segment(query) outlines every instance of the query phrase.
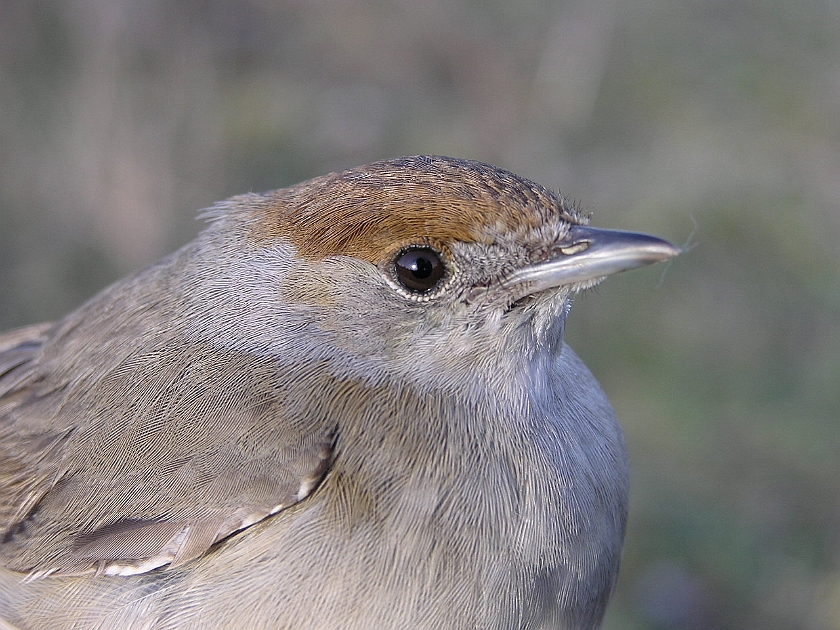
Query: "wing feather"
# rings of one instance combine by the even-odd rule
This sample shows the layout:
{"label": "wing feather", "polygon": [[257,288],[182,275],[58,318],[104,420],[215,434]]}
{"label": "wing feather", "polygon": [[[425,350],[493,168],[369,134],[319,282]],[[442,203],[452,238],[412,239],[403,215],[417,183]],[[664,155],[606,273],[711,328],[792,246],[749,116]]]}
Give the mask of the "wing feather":
{"label": "wing feather", "polygon": [[38,326],[0,336],[0,565],[35,577],[96,571],[127,576],[169,564],[179,565],[206,553],[215,543],[309,496],[327,470],[332,452],[332,432],[325,419],[291,418],[283,397],[282,377],[271,360],[221,349],[208,342],[185,341],[174,333],[161,335],[144,347],[136,343],[137,334],[105,334],[93,351],[73,346],[80,326]]}

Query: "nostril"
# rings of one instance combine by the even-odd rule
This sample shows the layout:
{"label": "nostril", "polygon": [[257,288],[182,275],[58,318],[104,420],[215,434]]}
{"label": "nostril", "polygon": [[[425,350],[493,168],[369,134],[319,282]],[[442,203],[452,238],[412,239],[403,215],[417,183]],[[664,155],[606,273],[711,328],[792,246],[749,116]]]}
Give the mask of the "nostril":
{"label": "nostril", "polygon": [[564,255],[572,255],[577,254],[584,251],[588,249],[590,245],[590,241],[582,240],[584,241],[577,241],[567,245],[561,245],[557,247],[554,251],[558,251]]}

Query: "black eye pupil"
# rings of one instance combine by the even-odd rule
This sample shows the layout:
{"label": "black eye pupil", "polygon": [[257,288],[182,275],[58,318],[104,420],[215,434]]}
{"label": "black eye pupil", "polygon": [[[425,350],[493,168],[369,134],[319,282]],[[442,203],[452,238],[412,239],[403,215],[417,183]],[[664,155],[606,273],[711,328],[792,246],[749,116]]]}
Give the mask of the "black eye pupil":
{"label": "black eye pupil", "polygon": [[395,261],[395,272],[396,278],[402,286],[413,292],[424,293],[435,287],[444,274],[445,268],[438,253],[431,248],[423,247],[416,247],[405,250],[398,255]]}
{"label": "black eye pupil", "polygon": [[431,276],[433,269],[433,263],[428,258],[420,257],[415,260],[413,265],[409,267],[412,273],[416,279],[425,279]]}

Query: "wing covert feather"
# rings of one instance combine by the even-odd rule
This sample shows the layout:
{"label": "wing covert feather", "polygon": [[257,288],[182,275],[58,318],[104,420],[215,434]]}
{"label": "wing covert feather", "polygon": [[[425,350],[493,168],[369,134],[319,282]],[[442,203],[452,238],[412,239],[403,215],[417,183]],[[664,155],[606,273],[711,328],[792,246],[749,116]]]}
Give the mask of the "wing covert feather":
{"label": "wing covert feather", "polygon": [[[166,564],[178,565],[207,552],[214,543],[307,497],[328,469],[332,450],[332,432],[327,418],[290,418],[277,366],[270,360],[164,335],[141,348],[127,336],[111,335],[105,343],[107,353],[95,358],[74,352],[62,339],[61,327],[38,326],[0,336],[0,565],[35,576],[96,571],[124,575],[141,573]],[[73,370],[74,365],[87,365],[87,371]]]}

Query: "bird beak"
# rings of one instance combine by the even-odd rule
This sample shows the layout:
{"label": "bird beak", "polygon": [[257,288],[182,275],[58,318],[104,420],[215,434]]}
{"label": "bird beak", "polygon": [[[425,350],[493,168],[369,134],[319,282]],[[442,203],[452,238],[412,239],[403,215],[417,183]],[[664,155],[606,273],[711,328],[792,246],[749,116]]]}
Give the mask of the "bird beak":
{"label": "bird beak", "polygon": [[513,290],[516,299],[548,289],[566,286],[576,289],[594,285],[605,277],[624,271],[667,260],[681,253],[680,249],[666,241],[646,234],[588,227],[575,225],[570,228],[567,236],[554,247],[549,260],[518,269],[506,278],[503,284]]}

